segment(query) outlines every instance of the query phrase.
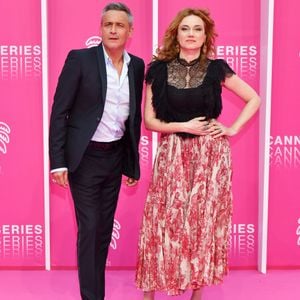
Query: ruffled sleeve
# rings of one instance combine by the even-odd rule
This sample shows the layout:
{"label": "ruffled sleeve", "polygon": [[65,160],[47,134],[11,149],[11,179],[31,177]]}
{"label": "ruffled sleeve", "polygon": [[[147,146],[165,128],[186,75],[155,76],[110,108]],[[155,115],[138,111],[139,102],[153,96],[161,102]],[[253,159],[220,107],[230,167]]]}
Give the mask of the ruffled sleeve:
{"label": "ruffled sleeve", "polygon": [[235,74],[235,73],[224,59],[217,59],[213,62],[215,62],[216,69],[216,73],[215,73],[220,81],[220,82],[224,82],[226,78],[230,77]]}
{"label": "ruffled sleeve", "polygon": [[154,110],[156,114],[156,117],[162,121],[169,122],[171,121],[169,111],[169,106],[167,100],[167,63],[162,61],[152,61],[148,66],[145,78],[145,82],[152,85],[152,103]]}
{"label": "ruffled sleeve", "polygon": [[145,82],[148,84],[152,84],[154,80],[158,80],[157,79],[162,77],[166,78],[164,72],[166,72],[166,63],[162,61],[154,61],[150,63],[149,62],[147,69],[145,78]]}

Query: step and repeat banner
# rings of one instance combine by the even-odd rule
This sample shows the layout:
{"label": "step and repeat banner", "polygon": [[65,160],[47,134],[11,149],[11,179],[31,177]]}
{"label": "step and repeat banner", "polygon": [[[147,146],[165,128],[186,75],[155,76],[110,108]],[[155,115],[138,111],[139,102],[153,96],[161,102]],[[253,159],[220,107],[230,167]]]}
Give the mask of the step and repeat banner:
{"label": "step and repeat banner", "polygon": [[[43,177],[42,105],[41,78],[41,36],[40,1],[36,0],[0,2],[0,114],[0,267],[43,267],[45,263]],[[300,5],[292,0],[294,6],[285,7],[282,1],[277,1],[275,9],[274,80],[272,111],[270,202],[269,243],[269,264],[273,266],[295,266],[299,262],[300,244],[300,217],[298,200],[299,188],[295,182],[299,176],[299,121],[297,124],[297,95],[289,95],[299,78],[300,48],[296,30],[297,20],[289,17]],[[243,268],[255,267],[257,263],[258,165],[259,123],[257,115],[237,137],[232,138],[234,209],[230,250],[230,266]],[[240,77],[259,90],[260,28],[260,1],[230,0],[221,5],[219,0],[202,1],[190,0],[188,6],[208,9],[216,23],[217,37],[216,57],[225,59]],[[58,77],[69,50],[97,46],[101,40],[99,33],[101,10],[109,1],[87,1],[51,0],[48,5],[49,87],[49,111],[51,107]],[[122,185],[107,265],[112,268],[126,268],[135,266],[138,233],[152,168],[152,133],[142,128],[140,151],[142,177],[138,185],[132,188]],[[51,268],[76,268],[76,224],[71,196],[69,191],[50,184]],[[152,0],[125,0],[134,15],[134,34],[128,45],[128,51],[143,58],[146,64],[150,62],[152,55]],[[187,5],[179,0],[160,0],[158,8],[159,45],[164,32],[171,19]],[[230,124],[243,106],[243,101],[224,89],[222,122]]]}
{"label": "step and repeat banner", "polygon": [[275,1],[275,9],[273,66],[272,115],[270,145],[270,153],[271,157],[270,166],[270,187],[269,220],[268,259],[268,267],[300,267],[300,186],[299,182],[300,176],[300,124],[299,120],[300,102],[300,97],[297,91],[300,81],[300,37],[298,29],[300,24],[299,18],[295,18],[295,12],[300,10],[300,3],[296,0],[290,0],[287,6],[283,1]]}
{"label": "step and repeat banner", "polygon": [[40,0],[25,0],[23,1],[0,1],[0,8],[0,266],[7,267],[11,266],[34,267],[44,265],[44,231],[43,166],[42,119],[41,80],[42,65],[41,60],[41,35]]}
{"label": "step and repeat banner", "polygon": [[[258,123],[256,117],[232,143],[234,162],[234,220],[232,229],[231,250],[231,266],[255,266],[257,254],[257,194],[258,184],[257,180],[258,164]],[[258,66],[259,56],[259,13],[259,2],[241,8],[241,15],[234,22],[220,10],[218,1],[204,1],[200,4],[211,11],[212,16],[216,21],[217,30],[220,37],[218,41],[217,56],[226,59],[235,71],[258,90],[259,72]],[[70,48],[92,47],[98,41],[99,15],[99,3],[87,5],[78,3],[71,16],[65,14],[73,4],[69,1],[50,1],[49,8],[50,79],[50,98],[52,99],[58,75],[66,55]],[[136,252],[138,233],[151,170],[151,134],[143,129],[141,140],[140,150],[141,156],[142,178],[137,188],[129,188],[124,185],[121,192],[107,265],[113,267],[126,267],[135,265]],[[54,185],[51,190],[51,258],[53,267],[70,266],[76,266],[75,248],[76,238],[76,225],[74,217],[72,200],[69,193]],[[134,15],[134,34],[130,43],[128,50],[144,58],[146,63],[150,62],[152,50],[152,1],[126,1],[127,5],[131,8]],[[171,19],[186,6],[180,1],[165,1],[159,1],[159,17],[158,21],[159,35],[159,42],[161,42],[162,36]],[[241,108],[243,103],[233,95],[224,92],[224,122],[230,123],[234,119]],[[231,0],[226,9],[231,11],[241,5],[238,0]],[[254,16],[245,26],[240,26],[247,14]],[[198,7],[200,1],[190,1],[189,6]],[[109,1],[101,1],[102,7]]]}

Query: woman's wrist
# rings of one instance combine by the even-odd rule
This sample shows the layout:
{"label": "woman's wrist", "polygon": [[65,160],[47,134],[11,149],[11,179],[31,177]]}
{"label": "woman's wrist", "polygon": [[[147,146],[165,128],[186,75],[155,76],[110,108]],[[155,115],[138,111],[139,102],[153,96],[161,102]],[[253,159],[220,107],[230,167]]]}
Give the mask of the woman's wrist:
{"label": "woman's wrist", "polygon": [[233,136],[237,134],[238,134],[239,130],[239,129],[234,126],[232,126],[228,128],[229,130],[229,136]]}

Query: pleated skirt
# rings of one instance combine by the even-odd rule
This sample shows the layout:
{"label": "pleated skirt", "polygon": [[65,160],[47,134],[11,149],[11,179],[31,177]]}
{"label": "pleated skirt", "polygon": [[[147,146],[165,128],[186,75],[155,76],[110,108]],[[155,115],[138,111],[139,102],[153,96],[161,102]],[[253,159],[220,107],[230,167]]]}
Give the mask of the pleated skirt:
{"label": "pleated skirt", "polygon": [[189,289],[197,289],[207,285],[211,285],[221,283],[228,270],[228,248],[232,211],[232,168],[230,147],[228,139],[224,137],[214,139],[210,136],[200,136],[192,138],[184,138],[175,134],[163,134],[159,143],[144,211],[139,240],[136,276],[136,286],[144,291],[165,291],[170,295],[178,295]]}

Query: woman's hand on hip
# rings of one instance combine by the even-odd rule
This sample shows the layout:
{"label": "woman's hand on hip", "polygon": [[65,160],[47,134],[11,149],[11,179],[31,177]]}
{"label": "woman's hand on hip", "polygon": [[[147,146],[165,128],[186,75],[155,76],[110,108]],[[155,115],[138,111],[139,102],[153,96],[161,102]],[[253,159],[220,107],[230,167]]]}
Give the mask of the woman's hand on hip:
{"label": "woman's hand on hip", "polygon": [[208,130],[209,134],[213,137],[215,138],[223,136],[234,136],[237,132],[233,129],[229,127],[224,126],[222,123],[214,119],[212,119],[209,121]]}

